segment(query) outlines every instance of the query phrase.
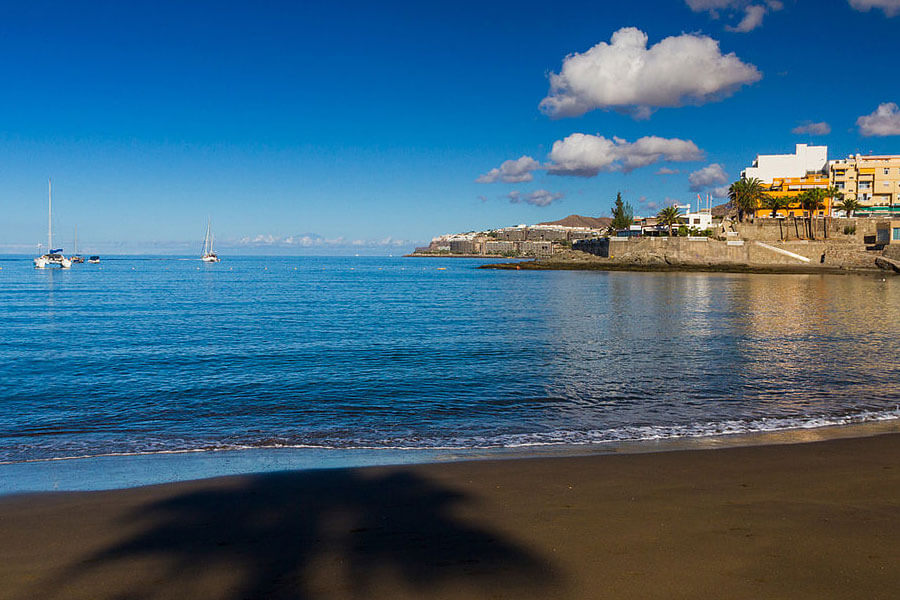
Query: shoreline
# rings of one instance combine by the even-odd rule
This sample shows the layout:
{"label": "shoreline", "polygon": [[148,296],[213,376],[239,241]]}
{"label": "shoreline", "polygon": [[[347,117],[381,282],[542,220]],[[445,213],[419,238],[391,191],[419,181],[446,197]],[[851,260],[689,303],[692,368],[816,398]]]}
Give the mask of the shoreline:
{"label": "shoreline", "polygon": [[588,261],[531,261],[516,263],[492,263],[479,266],[480,269],[554,271],[576,270],[581,271],[632,272],[666,272],[760,274],[826,274],[849,275],[896,275],[892,271],[876,268],[853,268],[782,265],[718,264],[643,264],[627,263],[599,259]]}
{"label": "shoreline", "polygon": [[773,444],[678,451],[471,461],[246,475],[109,491],[29,494],[0,498],[0,576],[3,598],[306,598],[485,598],[694,597],[891,598],[900,584],[896,539],[900,531],[900,432],[788,444]]}
{"label": "shoreline", "polygon": [[225,477],[246,476],[285,471],[307,471],[476,462],[487,460],[512,461],[540,458],[555,458],[642,454],[777,445],[789,445],[849,438],[860,438],[900,432],[900,418],[886,418],[852,423],[822,425],[774,430],[628,440],[612,440],[587,444],[538,444],[513,447],[433,448],[355,448],[275,447],[184,450],[52,458],[0,464],[0,500],[11,495],[57,492],[79,492],[123,490],[155,485],[166,485]]}

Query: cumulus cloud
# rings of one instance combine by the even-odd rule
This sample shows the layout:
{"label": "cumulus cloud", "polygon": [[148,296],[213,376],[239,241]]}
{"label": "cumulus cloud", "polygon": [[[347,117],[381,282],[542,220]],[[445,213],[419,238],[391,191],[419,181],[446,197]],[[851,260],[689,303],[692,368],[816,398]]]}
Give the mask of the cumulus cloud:
{"label": "cumulus cloud", "polygon": [[680,173],[680,170],[666,167],[663,167],[656,171],[657,176],[658,175],[667,175],[676,174]]}
{"label": "cumulus cloud", "polygon": [[713,163],[689,174],[690,189],[695,193],[718,184],[723,184],[728,182],[728,176],[721,165],[717,163]]}
{"label": "cumulus cloud", "polygon": [[712,18],[718,19],[722,11],[732,15],[743,14],[737,25],[724,27],[729,31],[745,33],[753,30],[762,25],[765,15],[772,11],[783,9],[783,3],[779,0],[769,0],[753,2],[749,0],[686,0],[687,5],[695,12],[708,12]]}
{"label": "cumulus cloud", "polygon": [[544,189],[540,189],[523,195],[523,194],[517,191],[510,192],[507,197],[512,204],[525,203],[541,207],[549,206],[556,201],[564,198],[564,194],[560,192],[554,193]]}
{"label": "cumulus cloud", "polygon": [[760,80],[761,74],[755,66],[742,62],[734,53],[722,54],[717,41],[703,35],[685,34],[666,38],[648,48],[648,35],[633,26],[615,31],[609,43],[601,42],[586,52],[571,54],[565,58],[560,73],[550,73],[550,91],[540,104],[540,110],[552,117],[578,116],[595,109],[614,109],[629,113],[636,118],[648,118],[656,108],[704,104],[729,96],[742,86]]}
{"label": "cumulus cloud", "polygon": [[793,129],[791,133],[799,135],[801,134],[816,135],[828,135],[831,131],[831,126],[826,122],[819,122],[805,121]]}
{"label": "cumulus cloud", "polygon": [[693,141],[653,136],[645,136],[632,143],[617,137],[610,139],[603,136],[576,133],[554,143],[549,156],[550,162],[546,166],[548,173],[556,175],[571,175],[585,177],[592,177],[603,171],[620,171],[628,172],[660,161],[679,162],[688,162],[702,159],[703,153]]}
{"label": "cumulus cloud", "polygon": [[873,113],[858,118],[856,122],[862,135],[867,137],[878,136],[887,136],[900,135],[900,109],[896,103],[881,103]]}
{"label": "cumulus cloud", "polygon": [[881,9],[889,18],[900,14],[900,0],[848,0],[851,7],[859,11],[867,12],[873,8]]}
{"label": "cumulus cloud", "polygon": [[475,182],[482,183],[494,183],[500,181],[507,183],[519,183],[533,181],[532,171],[540,168],[540,164],[535,160],[528,156],[523,156],[518,159],[504,161],[499,168],[495,168],[477,178]]}
{"label": "cumulus cloud", "polygon": [[719,198],[728,198],[729,186],[722,186],[713,188],[711,192],[714,197]]}

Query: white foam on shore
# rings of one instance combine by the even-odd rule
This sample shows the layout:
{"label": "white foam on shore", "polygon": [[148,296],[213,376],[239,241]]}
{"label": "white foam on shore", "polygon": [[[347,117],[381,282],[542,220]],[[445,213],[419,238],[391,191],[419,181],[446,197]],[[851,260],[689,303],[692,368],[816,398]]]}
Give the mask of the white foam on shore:
{"label": "white foam on shore", "polygon": [[646,442],[668,440],[713,438],[760,433],[784,432],[897,420],[900,416],[900,406],[883,411],[864,411],[838,416],[820,416],[804,418],[770,417],[743,420],[739,419],[667,426],[631,426],[609,429],[577,431],[556,431],[510,434],[505,434],[489,437],[422,439],[415,444],[408,444],[401,440],[384,440],[384,444],[362,443],[349,443],[345,445],[279,442],[209,445],[193,448],[181,448],[89,453],[69,456],[46,457],[14,461],[0,461],[0,466],[8,465],[103,458],[226,452],[245,450],[277,450],[281,449],[329,451],[387,451],[404,452],[427,451],[448,451],[452,452],[532,448],[563,446],[592,446],[628,442]]}

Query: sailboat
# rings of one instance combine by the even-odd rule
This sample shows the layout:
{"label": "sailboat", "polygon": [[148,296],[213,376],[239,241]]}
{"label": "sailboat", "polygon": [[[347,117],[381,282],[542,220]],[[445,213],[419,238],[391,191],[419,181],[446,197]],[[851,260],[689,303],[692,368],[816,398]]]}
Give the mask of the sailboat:
{"label": "sailboat", "polygon": [[78,254],[77,247],[77,225],[75,226],[74,243],[74,251],[73,249],[74,254],[70,257],[71,263],[84,263],[85,261],[84,257]]}
{"label": "sailboat", "polygon": [[57,265],[63,269],[67,269],[71,267],[72,262],[62,254],[63,249],[54,249],[52,241],[52,181],[48,180],[48,248],[49,252],[38,257],[33,260],[35,269],[43,269],[50,265]]}
{"label": "sailboat", "polygon": [[204,262],[211,263],[216,263],[220,261],[217,255],[213,250],[213,238],[211,232],[211,220],[208,220],[208,224],[201,257]]}

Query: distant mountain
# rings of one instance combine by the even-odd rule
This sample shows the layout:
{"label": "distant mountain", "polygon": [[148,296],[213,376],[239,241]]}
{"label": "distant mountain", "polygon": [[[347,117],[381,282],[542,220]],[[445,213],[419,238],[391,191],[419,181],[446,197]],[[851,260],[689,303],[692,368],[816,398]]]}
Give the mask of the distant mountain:
{"label": "distant mountain", "polygon": [[602,229],[607,227],[612,223],[612,218],[606,217],[591,217],[576,215],[572,214],[558,221],[540,223],[537,225],[553,225],[571,227],[580,227],[598,229]]}
{"label": "distant mountain", "polygon": [[713,206],[711,210],[712,216],[720,218],[725,216],[730,210],[730,202],[722,204],[715,206]]}

